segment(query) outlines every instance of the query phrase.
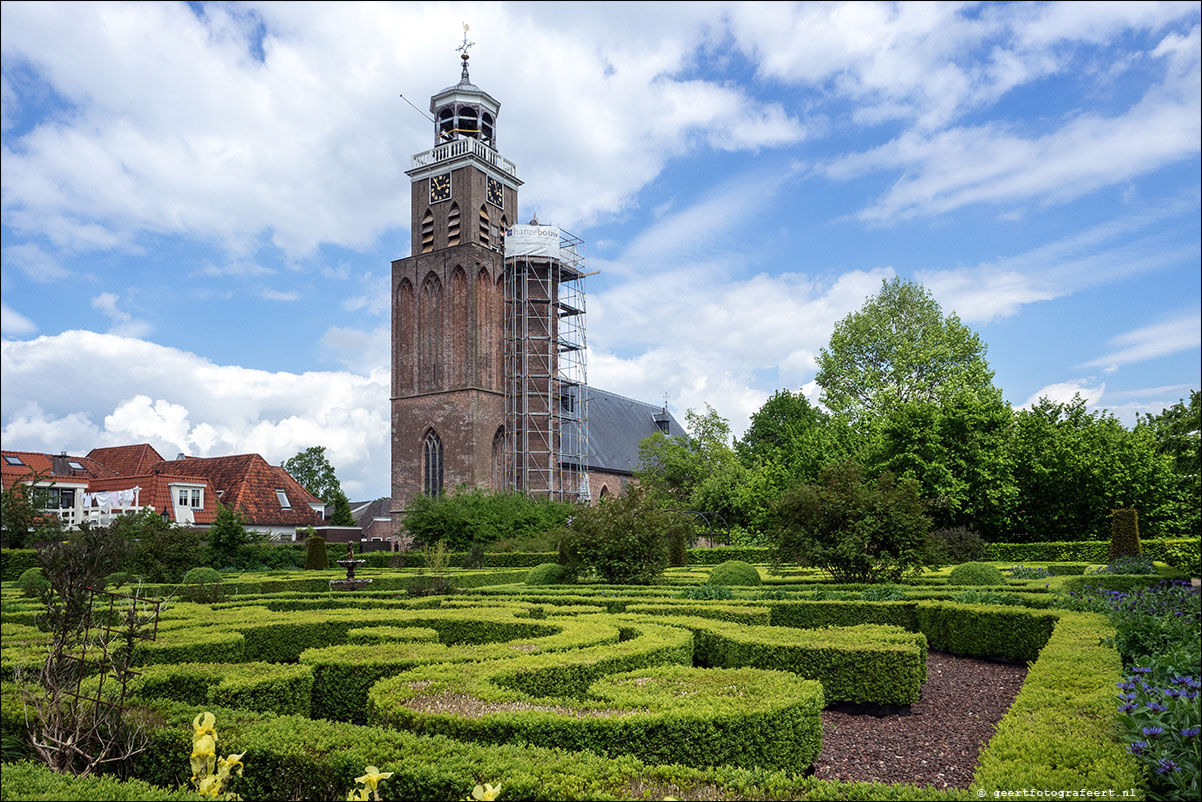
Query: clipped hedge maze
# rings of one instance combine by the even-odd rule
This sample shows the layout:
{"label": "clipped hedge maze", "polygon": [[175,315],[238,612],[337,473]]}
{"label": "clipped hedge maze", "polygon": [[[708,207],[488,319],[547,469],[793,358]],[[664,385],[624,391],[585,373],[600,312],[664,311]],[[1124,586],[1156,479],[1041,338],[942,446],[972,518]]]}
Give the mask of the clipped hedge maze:
{"label": "clipped hedge maze", "polygon": [[[173,603],[162,616],[158,640],[136,652],[143,674],[131,688],[134,699],[161,723],[133,776],[167,787],[186,782],[189,723],[199,709],[214,710],[230,751],[247,751],[246,799],[339,797],[368,763],[396,773],[395,797],[460,798],[477,782],[506,783],[506,798],[563,798],[685,795],[688,789],[717,789],[715,797],[932,798],[933,789],[826,783],[801,776],[822,750],[821,710],[838,702],[907,705],[920,698],[928,646],[956,653],[1037,661],[1014,707],[983,754],[976,784],[984,788],[1024,787],[1032,777],[1084,788],[1132,787],[1138,770],[1107,730],[1120,663],[1113,649],[1097,646],[1109,626],[1099,616],[947,602],[710,602],[582,589],[532,596],[526,587],[516,585],[479,595],[420,599],[294,591],[229,598],[218,604]],[[3,679],[21,665],[37,665],[41,652],[29,605],[5,596]],[[0,696],[4,733],[20,732],[22,712],[10,682]]]}

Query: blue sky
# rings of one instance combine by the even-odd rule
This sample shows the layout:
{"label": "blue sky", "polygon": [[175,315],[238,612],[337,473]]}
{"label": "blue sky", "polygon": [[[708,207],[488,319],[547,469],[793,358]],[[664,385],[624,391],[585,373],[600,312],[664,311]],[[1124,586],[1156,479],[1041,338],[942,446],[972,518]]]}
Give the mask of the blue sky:
{"label": "blue sky", "polygon": [[394,4],[4,4],[2,8],[2,432],[4,448],[85,453],[94,446],[151,441],[165,456],[258,452],[277,463],[309,445],[324,445],[353,498],[388,493],[389,263],[409,254],[408,158],[432,145],[432,125],[397,96],[424,108],[431,94],[458,80],[457,43],[470,23],[472,80],[502,102],[497,145],[519,168],[521,217],[534,213],[585,238],[589,268],[589,379],[595,386],[684,410],[712,404],[738,431],[769,394],[782,386],[817,397],[814,359],[837,322],[893,275],[920,280],[987,343],[997,383],[1016,408],[1044,394],[1063,401],[1077,393],[1131,425],[1137,412],[1158,411],[1200,385],[1200,44],[1198,3],[1049,4]]}

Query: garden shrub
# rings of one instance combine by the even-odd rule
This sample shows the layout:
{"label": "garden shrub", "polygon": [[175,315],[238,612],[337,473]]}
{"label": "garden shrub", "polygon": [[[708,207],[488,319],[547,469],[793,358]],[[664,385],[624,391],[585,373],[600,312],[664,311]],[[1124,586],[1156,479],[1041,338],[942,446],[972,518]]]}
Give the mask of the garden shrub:
{"label": "garden shrub", "polygon": [[36,549],[29,549],[3,548],[0,552],[0,579],[11,582],[26,570],[39,566]]}
{"label": "garden shrub", "polygon": [[1140,546],[1137,510],[1132,508],[1116,509],[1111,513],[1111,533],[1109,555],[1111,561],[1123,556],[1138,556],[1142,553]]}
{"label": "garden shrub", "polygon": [[475,544],[487,545],[498,540],[537,537],[562,526],[568,517],[577,515],[579,509],[573,504],[542,499],[522,493],[496,492],[460,487],[438,496],[416,496],[407,505],[404,526],[418,548],[441,542],[450,550],[467,551]]}
{"label": "garden shrub", "polygon": [[108,586],[117,589],[125,585],[130,582],[131,577],[129,573],[124,571],[117,571],[109,575],[108,580]]}
{"label": "garden shrub", "polygon": [[976,530],[963,526],[933,530],[926,537],[924,564],[933,567],[988,559],[986,544]]}
{"label": "garden shrub", "polygon": [[560,531],[561,563],[572,578],[579,573],[594,573],[610,584],[647,584],[662,574],[669,564],[669,542],[678,533],[691,531],[690,519],[656,507],[654,500],[643,490],[635,487],[620,495],[606,497],[596,505],[576,509],[570,525]]}
{"label": "garden shrub", "polygon": [[180,584],[191,585],[196,585],[220,583],[223,579],[219,571],[209,567],[200,566],[188,570],[183,576]]}
{"label": "garden shrub", "polygon": [[4,800],[33,799],[58,800],[62,802],[135,802],[201,800],[205,798],[188,789],[173,790],[157,787],[138,779],[122,780],[111,775],[81,777],[55,772],[42,763],[23,761],[10,763],[5,761],[3,771]]}
{"label": "garden shrub", "polygon": [[852,461],[823,467],[817,484],[806,485],[786,491],[774,507],[774,564],[795,563],[824,569],[838,582],[864,582],[898,581],[906,574],[918,571],[922,565],[924,545],[930,525],[918,484],[911,478],[896,479],[887,471],[875,479],[865,477],[861,467]]}
{"label": "garden shrub", "polygon": [[1192,577],[1202,577],[1202,552],[1197,545],[1175,544],[1164,548],[1159,556],[1160,560]]}
{"label": "garden shrub", "polygon": [[969,585],[982,586],[1005,585],[1005,578],[996,567],[987,563],[971,562],[956,566],[951,572],[947,582],[952,585]]}
{"label": "garden shrub", "polygon": [[695,600],[729,600],[734,598],[733,592],[723,584],[705,584],[697,586],[692,586],[687,588],[681,593],[680,598]]}
{"label": "garden shrub", "polygon": [[200,566],[188,570],[183,576],[179,593],[180,597],[189,601],[205,603],[211,603],[219,600],[222,595],[221,589],[222,575],[214,569],[204,566]]}
{"label": "garden shrub", "polygon": [[745,562],[736,560],[729,560],[714,567],[705,583],[710,585],[733,586],[759,586],[763,584],[757,569]]}
{"label": "garden shrub", "polygon": [[311,533],[307,540],[307,548],[304,568],[307,570],[324,570],[328,569],[330,565],[329,558],[326,548],[326,542],[324,537],[313,535]]}
{"label": "garden shrub", "polygon": [[1054,612],[1012,607],[1006,609],[991,605],[920,601],[916,608],[917,629],[926,635],[932,647],[959,655],[974,657],[996,657],[1024,661],[1034,660],[1049,639],[1059,615]]}
{"label": "garden shrub", "polygon": [[205,551],[198,532],[186,527],[176,526],[164,520],[153,510],[148,509],[136,514],[118,516],[109,527],[113,535],[130,544],[130,552],[120,565],[121,570],[140,577],[147,583],[178,583],[188,569],[205,564]]}
{"label": "garden shrub", "polygon": [[688,532],[682,527],[674,529],[670,536],[669,551],[669,565],[672,567],[686,567],[689,561],[688,541],[689,539]]}
{"label": "garden shrub", "polygon": [[50,583],[45,577],[41,568],[29,568],[22,573],[18,579],[17,583],[23,595],[31,598],[38,598],[44,590],[50,589]]}
{"label": "garden shrub", "polygon": [[530,585],[555,585],[565,583],[565,568],[557,563],[544,563],[531,570],[525,579],[525,584]]}

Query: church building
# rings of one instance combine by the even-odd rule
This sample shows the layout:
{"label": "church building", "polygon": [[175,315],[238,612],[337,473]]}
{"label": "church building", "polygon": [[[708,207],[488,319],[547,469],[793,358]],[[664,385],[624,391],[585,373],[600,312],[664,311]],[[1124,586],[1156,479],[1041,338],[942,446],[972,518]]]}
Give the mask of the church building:
{"label": "church building", "polygon": [[431,97],[435,146],[411,158],[411,256],[392,262],[392,517],[398,525],[411,498],[448,492],[460,485],[514,491],[586,503],[621,491],[638,465],[638,442],[658,430],[675,437],[684,431],[666,409],[587,386],[583,257],[579,239],[534,219],[520,225],[518,169],[499,152],[499,101],[470,82],[465,40],[460,81]]}

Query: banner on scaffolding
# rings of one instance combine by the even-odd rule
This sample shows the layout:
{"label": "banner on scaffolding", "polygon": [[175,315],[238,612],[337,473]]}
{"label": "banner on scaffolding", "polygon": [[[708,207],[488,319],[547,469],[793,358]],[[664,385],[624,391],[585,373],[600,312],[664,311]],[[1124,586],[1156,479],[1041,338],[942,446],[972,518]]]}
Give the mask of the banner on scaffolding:
{"label": "banner on scaffolding", "polygon": [[554,226],[515,225],[507,230],[505,240],[505,258],[525,256],[560,259],[560,233],[558,228]]}

